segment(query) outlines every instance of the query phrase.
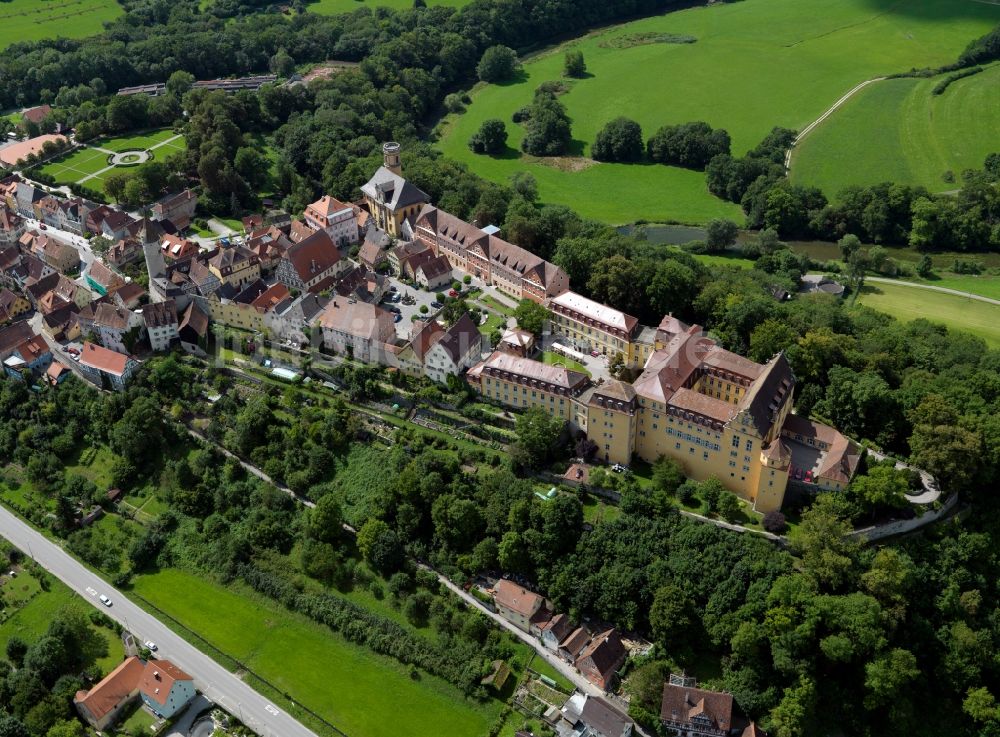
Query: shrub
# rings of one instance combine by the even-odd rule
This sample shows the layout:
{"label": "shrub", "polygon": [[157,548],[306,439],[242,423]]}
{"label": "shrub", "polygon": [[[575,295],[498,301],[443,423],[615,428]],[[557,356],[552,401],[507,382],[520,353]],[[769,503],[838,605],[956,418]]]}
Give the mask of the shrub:
{"label": "shrub", "polygon": [[661,163],[695,169],[704,169],[714,156],[730,154],[730,138],[728,133],[721,129],[714,130],[707,123],[698,121],[679,125],[661,127],[647,142],[647,152],[651,160]]}
{"label": "shrub", "polygon": [[504,122],[498,119],[488,119],[483,122],[479,129],[470,139],[468,144],[470,149],[475,153],[482,154],[498,154],[505,150],[508,136]]}
{"label": "shrub", "polygon": [[445,108],[448,112],[455,113],[463,112],[465,109],[465,105],[459,95],[455,93],[451,93],[446,96],[443,103]]}
{"label": "shrub", "polygon": [[564,60],[564,76],[579,78],[586,74],[586,66],[582,50],[573,49],[566,52]]}
{"label": "shrub", "polygon": [[511,48],[501,45],[495,45],[485,50],[476,68],[479,79],[483,81],[492,83],[509,80],[514,76],[519,66],[516,52]]}
{"label": "shrub", "polygon": [[787,528],[787,524],[785,516],[781,511],[773,511],[765,514],[762,521],[762,525],[765,530],[774,534],[782,534]]}
{"label": "shrub", "polygon": [[624,117],[620,117],[606,124],[598,133],[592,149],[592,156],[595,160],[611,162],[627,162],[636,161],[642,158],[643,152],[642,132],[639,123]]}

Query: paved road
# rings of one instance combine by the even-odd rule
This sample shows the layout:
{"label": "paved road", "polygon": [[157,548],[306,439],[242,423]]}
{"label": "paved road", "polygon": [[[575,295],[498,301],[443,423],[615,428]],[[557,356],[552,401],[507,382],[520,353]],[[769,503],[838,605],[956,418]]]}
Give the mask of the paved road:
{"label": "paved road", "polygon": [[962,297],[995,305],[1000,307],[1000,300],[986,297],[979,295],[959,290],[931,285],[915,283],[896,279],[866,276],[865,283],[881,283],[934,291]]}
{"label": "paved road", "polygon": [[[159,647],[159,654],[175,663],[194,677],[196,686],[210,699],[241,719],[248,726],[263,737],[318,737],[314,733],[276,707],[230,672],[110,586],[56,545],[5,509],[0,508],[0,534],[33,558],[43,567],[92,604],[133,632],[141,640],[153,640]],[[101,593],[109,596],[113,602],[112,608],[102,607],[97,598]]]}

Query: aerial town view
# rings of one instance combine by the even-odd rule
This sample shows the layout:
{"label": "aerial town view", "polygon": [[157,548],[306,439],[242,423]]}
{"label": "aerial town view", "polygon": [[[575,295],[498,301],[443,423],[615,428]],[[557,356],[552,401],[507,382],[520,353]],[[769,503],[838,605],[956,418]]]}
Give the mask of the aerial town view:
{"label": "aerial town view", "polygon": [[1000,737],[1000,0],[40,0],[4,0],[0,19],[0,737]]}

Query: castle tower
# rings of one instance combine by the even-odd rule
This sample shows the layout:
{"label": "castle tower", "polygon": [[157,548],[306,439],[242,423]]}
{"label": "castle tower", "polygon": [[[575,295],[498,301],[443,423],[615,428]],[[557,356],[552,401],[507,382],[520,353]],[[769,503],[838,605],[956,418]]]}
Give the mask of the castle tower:
{"label": "castle tower", "polygon": [[387,142],[383,144],[384,167],[398,176],[401,176],[400,144],[396,142]]}

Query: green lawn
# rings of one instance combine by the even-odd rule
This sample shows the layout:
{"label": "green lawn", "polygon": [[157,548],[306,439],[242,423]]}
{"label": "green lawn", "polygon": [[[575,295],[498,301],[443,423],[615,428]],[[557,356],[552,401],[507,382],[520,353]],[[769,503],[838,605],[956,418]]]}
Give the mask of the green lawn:
{"label": "green lawn", "polygon": [[82,450],[68,462],[65,468],[67,478],[71,475],[80,475],[95,483],[102,490],[110,488],[112,481],[112,467],[115,457],[111,450],[105,446],[100,446],[96,448],[86,448]]}
{"label": "green lawn", "polygon": [[[129,136],[121,136],[96,140],[91,145],[116,152],[135,150],[144,150],[152,148],[178,135],[171,129],[167,128]],[[177,143],[184,139],[180,138]]]}
{"label": "green lawn", "polygon": [[476,737],[485,734],[499,712],[498,702],[482,705],[466,700],[456,689],[440,679],[422,673],[418,680],[410,677],[409,668],[350,643],[324,627],[248,591],[223,587],[194,575],[173,569],[136,578],[134,590],[230,655],[242,661],[295,700],[318,713],[352,737],[396,737],[400,724],[407,724],[406,734],[416,737],[439,735],[444,724],[450,737]]}
{"label": "green lawn", "polygon": [[1000,347],[1000,307],[962,297],[899,285],[878,283],[866,285],[859,299],[859,303],[891,315],[903,321],[924,318],[932,322],[943,324],[950,329],[965,331],[981,337],[992,347]]}
{"label": "green lawn", "polygon": [[13,43],[59,37],[80,38],[100,33],[103,29],[103,23],[110,21],[123,14],[123,7],[113,0],[16,0],[5,1],[0,12],[0,48],[4,48]]}
{"label": "green lawn", "polygon": [[[126,171],[137,171],[136,167],[123,167],[108,168],[109,151],[118,152],[137,150],[152,150],[155,159],[162,159],[174,152],[185,149],[185,141],[183,136],[175,139],[177,135],[170,129],[160,129],[136,135],[116,137],[96,140],[88,146],[41,166],[41,171],[54,177],[56,184],[70,184],[80,182],[85,186],[96,191],[103,191],[104,180],[107,175],[119,169]],[[108,170],[97,176],[92,176],[81,182],[84,178],[104,170]]]}
{"label": "green lawn", "polygon": [[[857,83],[878,75],[952,62],[970,40],[990,30],[1000,19],[1000,5],[951,0],[748,0],[683,10],[620,25],[569,43],[583,52],[590,77],[576,81],[562,98],[572,119],[577,159],[557,162],[532,160],[517,154],[523,128],[510,122],[512,113],[528,102],[539,83],[561,77],[564,47],[527,61],[522,81],[501,85],[483,85],[473,93],[473,102],[464,114],[448,116],[439,146],[449,157],[464,162],[484,177],[505,183],[514,172],[527,169],[537,178],[541,200],[568,204],[584,215],[614,223],[674,220],[697,224],[721,215],[740,219],[739,208],[708,195],[702,173],[656,165],[593,164],[585,158],[599,128],[622,113],[639,121],[647,138],[661,125],[701,120],[730,131],[736,155],[756,145],[774,125],[802,129]],[[471,154],[466,142],[486,118],[504,119],[509,133],[507,153],[496,158]],[[696,43],[636,43],[637,33],[693,36]]]}
{"label": "green lawn", "polygon": [[[386,7],[399,10],[413,8],[413,0],[318,0],[307,5],[307,9],[311,12],[324,15],[332,15],[340,13],[351,12],[360,8],[367,8]],[[437,6],[460,7],[467,4],[472,0],[428,0],[427,6]]]}
{"label": "green lawn", "polygon": [[927,280],[912,279],[914,282],[966,292],[995,299],[1000,299],[1000,276],[984,276],[944,274],[938,278]]}
{"label": "green lawn", "polygon": [[549,351],[543,351],[538,359],[543,363],[551,365],[556,365],[560,366],[583,373],[589,376],[590,372],[583,364],[559,354]]}
{"label": "green lawn", "polygon": [[980,168],[986,156],[998,148],[996,131],[1000,128],[1000,65],[993,65],[979,74],[955,81],[939,96],[931,92],[941,78],[885,80],[865,88],[804,139],[793,154],[791,176],[796,183],[818,186],[831,197],[850,184],[866,185],[889,181],[925,186],[933,192],[958,189],[962,170]]}

